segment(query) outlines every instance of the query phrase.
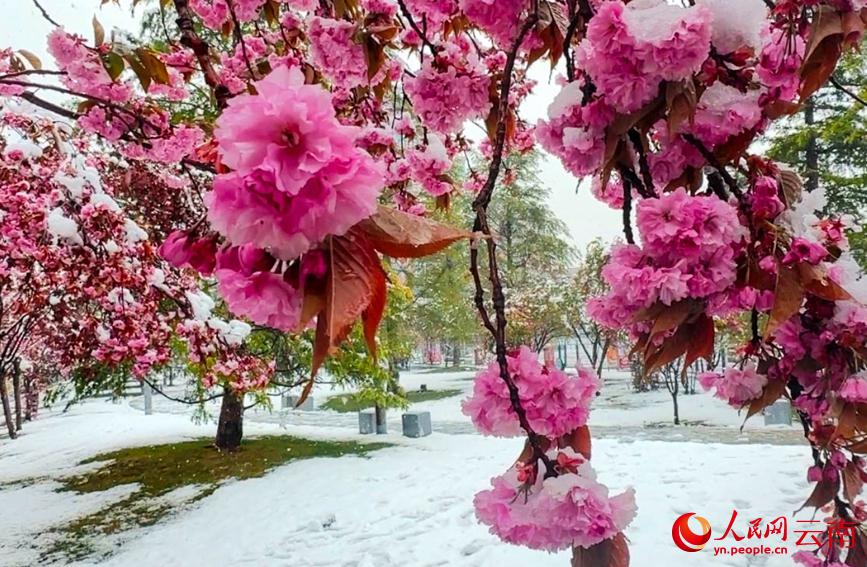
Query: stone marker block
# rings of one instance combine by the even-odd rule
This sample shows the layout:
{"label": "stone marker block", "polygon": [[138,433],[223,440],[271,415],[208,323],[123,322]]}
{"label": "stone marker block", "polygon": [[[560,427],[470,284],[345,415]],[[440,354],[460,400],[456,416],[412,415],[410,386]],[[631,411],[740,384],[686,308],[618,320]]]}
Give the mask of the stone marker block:
{"label": "stone marker block", "polygon": [[428,388],[426,384],[421,384],[420,387],[419,391],[422,392],[427,392]]}
{"label": "stone marker block", "polygon": [[422,437],[430,435],[432,431],[431,418],[430,412],[426,411],[420,411],[418,412],[407,412],[402,415],[402,423],[403,435],[407,437],[416,438]]}
{"label": "stone marker block", "polygon": [[315,404],[313,396],[308,396],[307,398],[301,406],[297,408],[295,407],[300,399],[300,396],[294,395],[284,395],[282,399],[282,409],[296,409],[302,411],[315,411]]}
{"label": "stone marker block", "polygon": [[779,400],[764,410],[764,419],[765,425],[791,425],[793,420],[791,404],[789,400]]}
{"label": "stone marker block", "polygon": [[376,433],[376,417],[374,409],[366,409],[368,410],[363,410],[358,413],[359,421],[359,433],[366,435]]}

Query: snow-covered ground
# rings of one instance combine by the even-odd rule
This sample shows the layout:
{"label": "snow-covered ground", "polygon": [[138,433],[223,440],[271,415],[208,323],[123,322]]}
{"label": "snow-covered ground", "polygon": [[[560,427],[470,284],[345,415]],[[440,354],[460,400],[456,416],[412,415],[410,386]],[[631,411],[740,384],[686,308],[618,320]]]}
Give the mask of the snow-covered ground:
{"label": "snow-covered ground", "polygon": [[[399,437],[399,415],[391,415],[390,436],[358,437],[355,415],[326,412],[250,413],[244,428],[247,435],[283,432],[310,437],[377,440],[396,444],[369,456],[299,461],[279,467],[262,478],[227,483],[210,496],[153,527],[127,533],[115,553],[94,563],[85,561],[76,565],[147,566],[219,566],[228,565],[301,566],[559,566],[568,565],[568,554],[551,555],[505,545],[474,521],[472,495],[513,462],[522,444],[517,440],[489,439],[461,430],[460,396],[417,405],[431,410],[437,432],[423,440]],[[671,403],[667,393],[628,394],[625,375],[611,373],[591,421],[594,432],[594,463],[601,480],[617,492],[630,485],[636,488],[639,512],[628,532],[635,566],[756,565],[792,565],[785,557],[714,557],[711,550],[689,555],[672,544],[671,525],[680,513],[696,512],[711,521],[715,537],[722,535],[735,508],[739,514],[736,526],[743,535],[750,519],[790,515],[806,498],[810,489],[803,478],[810,452],[797,442],[797,428],[765,428],[759,417],[740,434],[741,421],[732,411],[705,394],[682,397],[682,419],[704,422],[706,426],[659,427],[671,419]],[[212,435],[213,424],[196,425],[183,413],[158,401],[156,415],[146,416],[132,405],[93,401],[64,412],[46,412],[16,442],[0,441],[0,563],[11,566],[36,565],[40,533],[125,498],[135,487],[120,487],[104,493],[59,493],[54,478],[81,470],[77,463],[94,454],[128,446],[159,443]],[[471,389],[470,373],[417,373],[406,374],[401,381],[409,391],[424,383],[431,389]],[[320,389],[314,394],[321,400],[331,392]],[[791,519],[788,544],[793,544]]]}

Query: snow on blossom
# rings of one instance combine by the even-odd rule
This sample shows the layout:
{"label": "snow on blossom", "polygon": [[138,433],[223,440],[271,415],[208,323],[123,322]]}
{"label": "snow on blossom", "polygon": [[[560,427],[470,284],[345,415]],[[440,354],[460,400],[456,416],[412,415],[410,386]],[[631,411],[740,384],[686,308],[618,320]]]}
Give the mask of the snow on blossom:
{"label": "snow on blossom", "polygon": [[59,208],[55,208],[47,215],[47,229],[49,233],[56,237],[65,239],[79,245],[83,245],[83,241],[79,231],[79,227],[76,221],[64,215],[63,211]]}
{"label": "snow on blossom", "polygon": [[660,80],[676,81],[685,78],[698,71],[708,55],[710,47],[712,13],[707,8],[700,6],[685,7],[668,4],[661,0],[637,0],[624,5],[619,2],[604,2],[588,25],[586,36],[576,49],[576,64],[588,73],[601,96],[620,113],[627,113],[637,110],[658,95]]}
{"label": "snow on blossom", "polygon": [[536,129],[537,139],[543,148],[560,158],[567,170],[579,177],[591,174],[601,167],[605,152],[606,129],[615,116],[614,110],[601,99],[596,99],[582,106],[582,81],[575,81],[564,86],[555,98],[548,110],[548,120],[540,121]]}
{"label": "snow on blossom", "polygon": [[747,363],[743,369],[729,368],[722,373],[710,372],[703,373],[698,376],[698,381],[705,390],[715,389],[715,396],[738,409],[760,396],[764,388],[768,383],[768,376],[756,372],[756,367],[754,363]]}
{"label": "snow on blossom", "polygon": [[356,26],[351,22],[318,17],[313,17],[308,32],[310,39],[311,52],[313,63],[335,86],[348,89],[368,83],[367,66],[362,63],[365,59],[364,51],[361,45],[355,41]]}
{"label": "snow on blossom", "polygon": [[214,300],[204,292],[200,290],[186,292],[185,295],[192,309],[194,318],[199,321],[206,321],[211,317],[211,313],[215,306]]}
{"label": "snow on blossom", "polygon": [[466,120],[485,116],[490,108],[489,92],[490,78],[485,68],[474,53],[463,54],[455,52],[426,59],[415,77],[407,77],[404,82],[405,89],[412,102],[415,111],[423,123],[436,132],[443,134],[453,133],[460,129]]}
{"label": "snow on blossom", "polygon": [[[587,548],[613,537],[624,530],[636,515],[635,492],[631,489],[611,497],[607,488],[596,480],[596,475],[589,462],[582,462],[574,473],[568,472],[545,480],[538,474],[530,487],[520,480],[517,467],[513,467],[503,475],[491,480],[492,488],[478,493],[473,500],[478,520],[489,526],[491,532],[508,542],[542,550],[554,552],[575,546]],[[570,452],[569,458],[583,460],[580,456]]]}
{"label": "snow on blossom", "polygon": [[[520,398],[530,424],[536,433],[552,438],[557,438],[586,424],[589,413],[589,407],[599,386],[598,379],[592,370],[580,368],[577,376],[570,376],[560,370],[543,367],[530,349],[524,346],[507,357],[509,371],[518,389]],[[512,407],[508,389],[500,374],[499,366],[495,361],[476,376],[473,395],[462,403],[463,413],[469,416],[478,429],[485,434],[502,437],[521,435],[517,417]]]}
{"label": "snow on blossom", "polygon": [[693,123],[688,129],[697,137],[709,147],[713,148],[725,142],[731,137],[742,132],[759,127],[763,118],[759,101],[762,93],[758,90],[752,90],[744,93],[733,87],[716,82],[705,91],[699,102]]}
{"label": "snow on blossom", "polygon": [[746,47],[758,52],[762,49],[762,35],[767,25],[767,18],[768,8],[763,0],[697,0],[697,5],[706,7],[713,14],[712,42],[715,49],[722,54],[727,54],[733,52],[742,47]]}
{"label": "snow on blossom", "polygon": [[427,146],[422,149],[414,149],[407,152],[407,164],[411,178],[423,188],[426,192],[435,197],[448,193],[453,190],[453,185],[445,177],[452,165],[445,146],[441,137],[434,133],[429,133]]}
{"label": "snow on blossom", "polygon": [[222,155],[222,161],[235,172],[217,176],[212,191],[207,197],[209,219],[213,227],[235,244],[254,244],[285,260],[294,259],[327,236],[344,234],[349,228],[375,211],[378,196],[384,184],[382,168],[364,151],[355,147],[357,129],[342,125],[337,121],[330,94],[318,86],[304,84],[304,78],[299,70],[280,67],[257,84],[258,94],[236,96],[218,121],[215,133]]}

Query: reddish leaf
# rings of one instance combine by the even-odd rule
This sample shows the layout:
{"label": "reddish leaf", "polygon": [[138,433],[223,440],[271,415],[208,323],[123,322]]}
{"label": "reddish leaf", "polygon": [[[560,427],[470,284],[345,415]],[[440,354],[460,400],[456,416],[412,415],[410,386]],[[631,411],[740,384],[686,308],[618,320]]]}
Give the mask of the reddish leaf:
{"label": "reddish leaf", "polygon": [[674,361],[685,354],[689,348],[691,338],[690,325],[682,325],[673,336],[666,338],[660,346],[654,350],[645,351],[644,367],[645,376],[650,376],[653,372]]}
{"label": "reddish leaf", "polygon": [[689,81],[671,82],[666,83],[665,95],[666,97],[666,107],[668,111],[668,126],[669,134],[673,137],[684,123],[692,123],[694,118],[698,99],[694,81],[691,78]]}
{"label": "reddish leaf", "polygon": [[860,495],[864,484],[861,475],[860,469],[854,462],[848,462],[842,473],[843,481],[843,491],[846,497],[849,502],[855,502],[856,498]]}
{"label": "reddish leaf", "polygon": [[832,8],[822,4],[815,13],[811,27],[811,35],[807,47],[803,63],[800,71],[801,79],[800,97],[803,102],[827,81],[835,69],[843,50],[844,46],[853,44],[855,39],[865,30],[865,23],[857,12],[844,15]]}
{"label": "reddish leaf", "polygon": [[573,431],[569,436],[569,446],[576,452],[580,454],[590,461],[591,457],[591,437],[589,427],[585,425]]}
{"label": "reddish leaf", "polygon": [[775,292],[775,302],[770,315],[765,332],[765,339],[769,338],[781,325],[793,316],[800,310],[804,297],[804,289],[798,272],[791,268],[780,266]]}
{"label": "reddish leaf", "polygon": [[703,314],[694,322],[690,326],[690,334],[692,339],[687,350],[683,369],[687,368],[700,358],[705,358],[709,363],[713,356],[715,336],[715,330],[713,319]]}
{"label": "reddish leaf", "polygon": [[858,415],[856,405],[849,403],[844,403],[837,420],[837,425],[831,437],[830,442],[840,438],[849,439],[853,437],[855,433]]}
{"label": "reddish leaf", "polygon": [[374,274],[373,285],[373,294],[369,306],[363,311],[362,316],[364,336],[369,351],[375,360],[377,355],[376,334],[380,324],[386,307],[387,299],[387,280],[385,272],[381,271]]}
{"label": "reddish leaf", "polygon": [[851,295],[846,290],[829,278],[821,268],[805,264],[799,264],[798,269],[801,279],[806,290],[816,296],[831,301],[842,301],[851,299]]}
{"label": "reddish leaf", "polygon": [[664,333],[678,327],[687,320],[688,317],[696,312],[696,303],[688,300],[684,300],[662,308],[655,321],[649,336],[653,337],[660,333]]}
{"label": "reddish leaf", "polygon": [[577,547],[573,548],[572,567],[628,567],[630,562],[630,558],[628,546],[626,539],[623,533],[619,533],[614,538],[606,540],[589,548],[585,548]]}
{"label": "reddish leaf", "polygon": [[[325,287],[324,304],[318,317],[312,364],[312,375],[315,375],[329,353],[341,342],[345,339],[357,319],[376,302],[381,301],[377,296],[381,291],[381,283],[385,277],[379,258],[370,242],[358,231],[351,231],[346,236],[328,238],[329,264]],[[375,305],[373,311],[378,309]]]}
{"label": "reddish leaf", "polygon": [[425,218],[405,213],[389,207],[380,207],[377,213],[358,224],[356,229],[361,230],[375,249],[385,255],[396,258],[418,258],[431,255],[442,250],[457,241],[470,238],[471,233]]}
{"label": "reddish leaf", "polygon": [[763,390],[762,396],[752,401],[748,409],[745,422],[753,416],[759,414],[762,410],[771,405],[784,395],[786,390],[786,380],[771,380]]}
{"label": "reddish leaf", "polygon": [[304,404],[311,392],[314,385],[315,381],[312,376],[307,382],[300,396],[298,401],[294,407],[297,408]]}
{"label": "reddish leaf", "polygon": [[799,512],[807,507],[813,507],[817,509],[822,507],[832,501],[839,491],[839,480],[835,478],[833,481],[819,481],[808,499],[795,513]]}

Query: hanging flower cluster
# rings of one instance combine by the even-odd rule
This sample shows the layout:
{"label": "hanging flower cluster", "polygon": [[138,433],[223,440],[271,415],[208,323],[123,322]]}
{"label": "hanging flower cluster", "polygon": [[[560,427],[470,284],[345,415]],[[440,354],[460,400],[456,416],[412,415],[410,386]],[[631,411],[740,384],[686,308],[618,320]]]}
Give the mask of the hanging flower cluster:
{"label": "hanging flower cluster", "polygon": [[[589,413],[589,407],[599,387],[599,380],[591,370],[580,368],[577,376],[570,376],[560,370],[543,367],[535,355],[526,345],[508,357],[509,370],[513,377],[529,424],[539,434],[554,439],[561,437],[586,424]],[[473,396],[463,403],[463,412],[471,418],[475,426],[484,434],[502,437],[514,437],[522,434],[518,419],[510,400],[510,393],[505,383],[501,378],[498,364],[493,363],[475,377]]]}

